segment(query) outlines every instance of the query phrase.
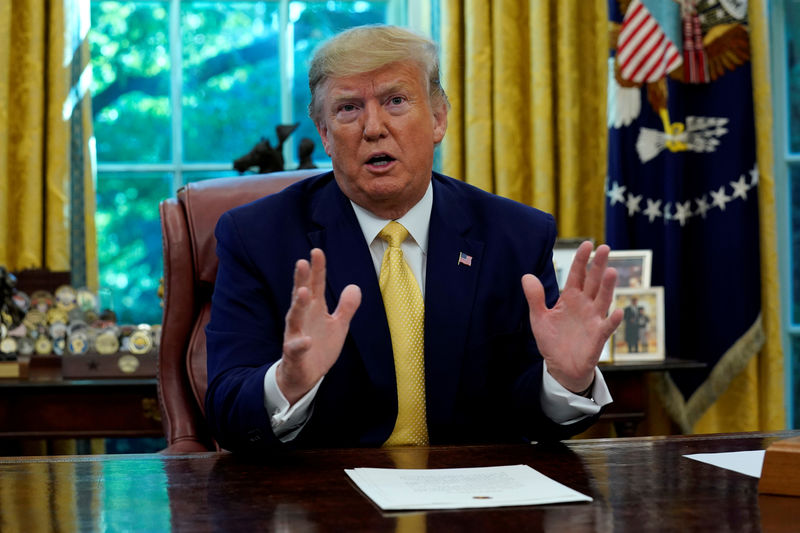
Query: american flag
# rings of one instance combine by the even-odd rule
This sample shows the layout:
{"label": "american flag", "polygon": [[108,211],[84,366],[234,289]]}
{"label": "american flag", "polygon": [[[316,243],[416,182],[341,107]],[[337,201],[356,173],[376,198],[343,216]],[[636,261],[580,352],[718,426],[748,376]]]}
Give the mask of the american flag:
{"label": "american flag", "polygon": [[460,252],[457,265],[461,265],[462,264],[467,266],[471,266],[472,260],[472,256],[468,255],[463,252]]}
{"label": "american flag", "polygon": [[682,63],[682,57],[678,48],[667,36],[654,16],[640,0],[632,0],[624,17],[617,43],[617,59],[622,79],[637,83],[657,81]]}

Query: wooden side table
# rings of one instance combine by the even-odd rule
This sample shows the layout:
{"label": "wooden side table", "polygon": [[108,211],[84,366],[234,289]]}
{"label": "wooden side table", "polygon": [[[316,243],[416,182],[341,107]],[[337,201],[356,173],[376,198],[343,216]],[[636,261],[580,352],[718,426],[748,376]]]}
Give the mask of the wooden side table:
{"label": "wooden side table", "polygon": [[41,380],[8,379],[0,380],[0,439],[106,438],[162,437],[163,433],[157,397],[156,378],[129,379]]}
{"label": "wooden side table", "polygon": [[646,407],[648,395],[647,386],[647,374],[651,372],[680,371],[690,371],[706,368],[707,364],[699,361],[667,357],[663,362],[618,363],[601,364],[600,367],[614,401],[602,415],[600,419],[612,423],[619,437],[635,437],[638,424],[646,417]]}

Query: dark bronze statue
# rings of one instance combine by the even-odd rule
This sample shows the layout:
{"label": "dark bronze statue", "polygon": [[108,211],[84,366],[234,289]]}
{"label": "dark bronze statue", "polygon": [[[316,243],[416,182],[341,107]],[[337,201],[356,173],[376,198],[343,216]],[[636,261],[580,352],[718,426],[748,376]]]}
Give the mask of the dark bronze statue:
{"label": "dark bronze statue", "polygon": [[298,154],[299,164],[298,169],[312,169],[317,167],[313,162],[312,155],[315,145],[311,139],[307,138],[302,138],[298,148]]}
{"label": "dark bronze statue", "polygon": [[239,173],[243,173],[252,168],[257,167],[259,173],[266,173],[284,170],[284,159],[282,153],[283,142],[298,128],[299,122],[291,125],[280,125],[276,126],[276,131],[278,142],[277,146],[273,147],[267,139],[263,138],[252,148],[250,152],[234,160],[233,166]]}

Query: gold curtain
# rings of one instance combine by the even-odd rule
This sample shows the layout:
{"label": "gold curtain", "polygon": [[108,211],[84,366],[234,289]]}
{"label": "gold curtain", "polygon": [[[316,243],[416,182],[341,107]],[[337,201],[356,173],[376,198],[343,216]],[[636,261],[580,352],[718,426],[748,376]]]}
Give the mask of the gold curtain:
{"label": "gold curtain", "polygon": [[[0,4],[0,264],[12,271],[33,268],[72,272],[73,283],[97,289],[97,269],[94,212],[93,153],[89,150],[92,128],[91,105],[88,91],[89,73],[89,51],[85,33],[88,28],[88,0],[3,0]],[[76,441],[57,439],[48,443],[36,440],[23,442],[23,453],[32,455],[75,453]],[[93,440],[92,451],[102,451],[103,441]]]}
{"label": "gold curtain", "polygon": [[4,0],[0,5],[0,264],[13,271],[31,268],[45,268],[55,271],[73,271],[73,279],[96,290],[97,276],[94,212],[93,161],[89,146],[91,135],[91,110],[88,90],[89,72],[89,51],[85,33],[88,28],[88,0]]}
{"label": "gold curtain", "polygon": [[602,242],[604,234],[604,184],[606,169],[606,144],[605,109],[607,75],[606,68],[608,45],[605,0],[442,0],[442,26],[443,84],[452,104],[447,133],[442,145],[442,172],[495,193],[540,208],[555,215],[561,237],[587,236]]}

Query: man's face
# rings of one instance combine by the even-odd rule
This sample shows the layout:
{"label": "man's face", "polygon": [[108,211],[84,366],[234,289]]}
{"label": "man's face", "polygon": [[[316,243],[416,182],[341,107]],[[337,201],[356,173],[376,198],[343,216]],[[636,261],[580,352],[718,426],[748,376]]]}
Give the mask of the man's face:
{"label": "man's face", "polygon": [[335,176],[339,187],[351,200],[382,218],[393,219],[401,217],[424,196],[431,177],[434,147],[443,138],[447,123],[447,105],[442,103],[434,109],[429,99],[426,80],[420,68],[414,62],[397,62],[368,73],[348,77],[332,78],[325,81],[322,90],[320,118],[317,127],[327,154],[331,157]]}

